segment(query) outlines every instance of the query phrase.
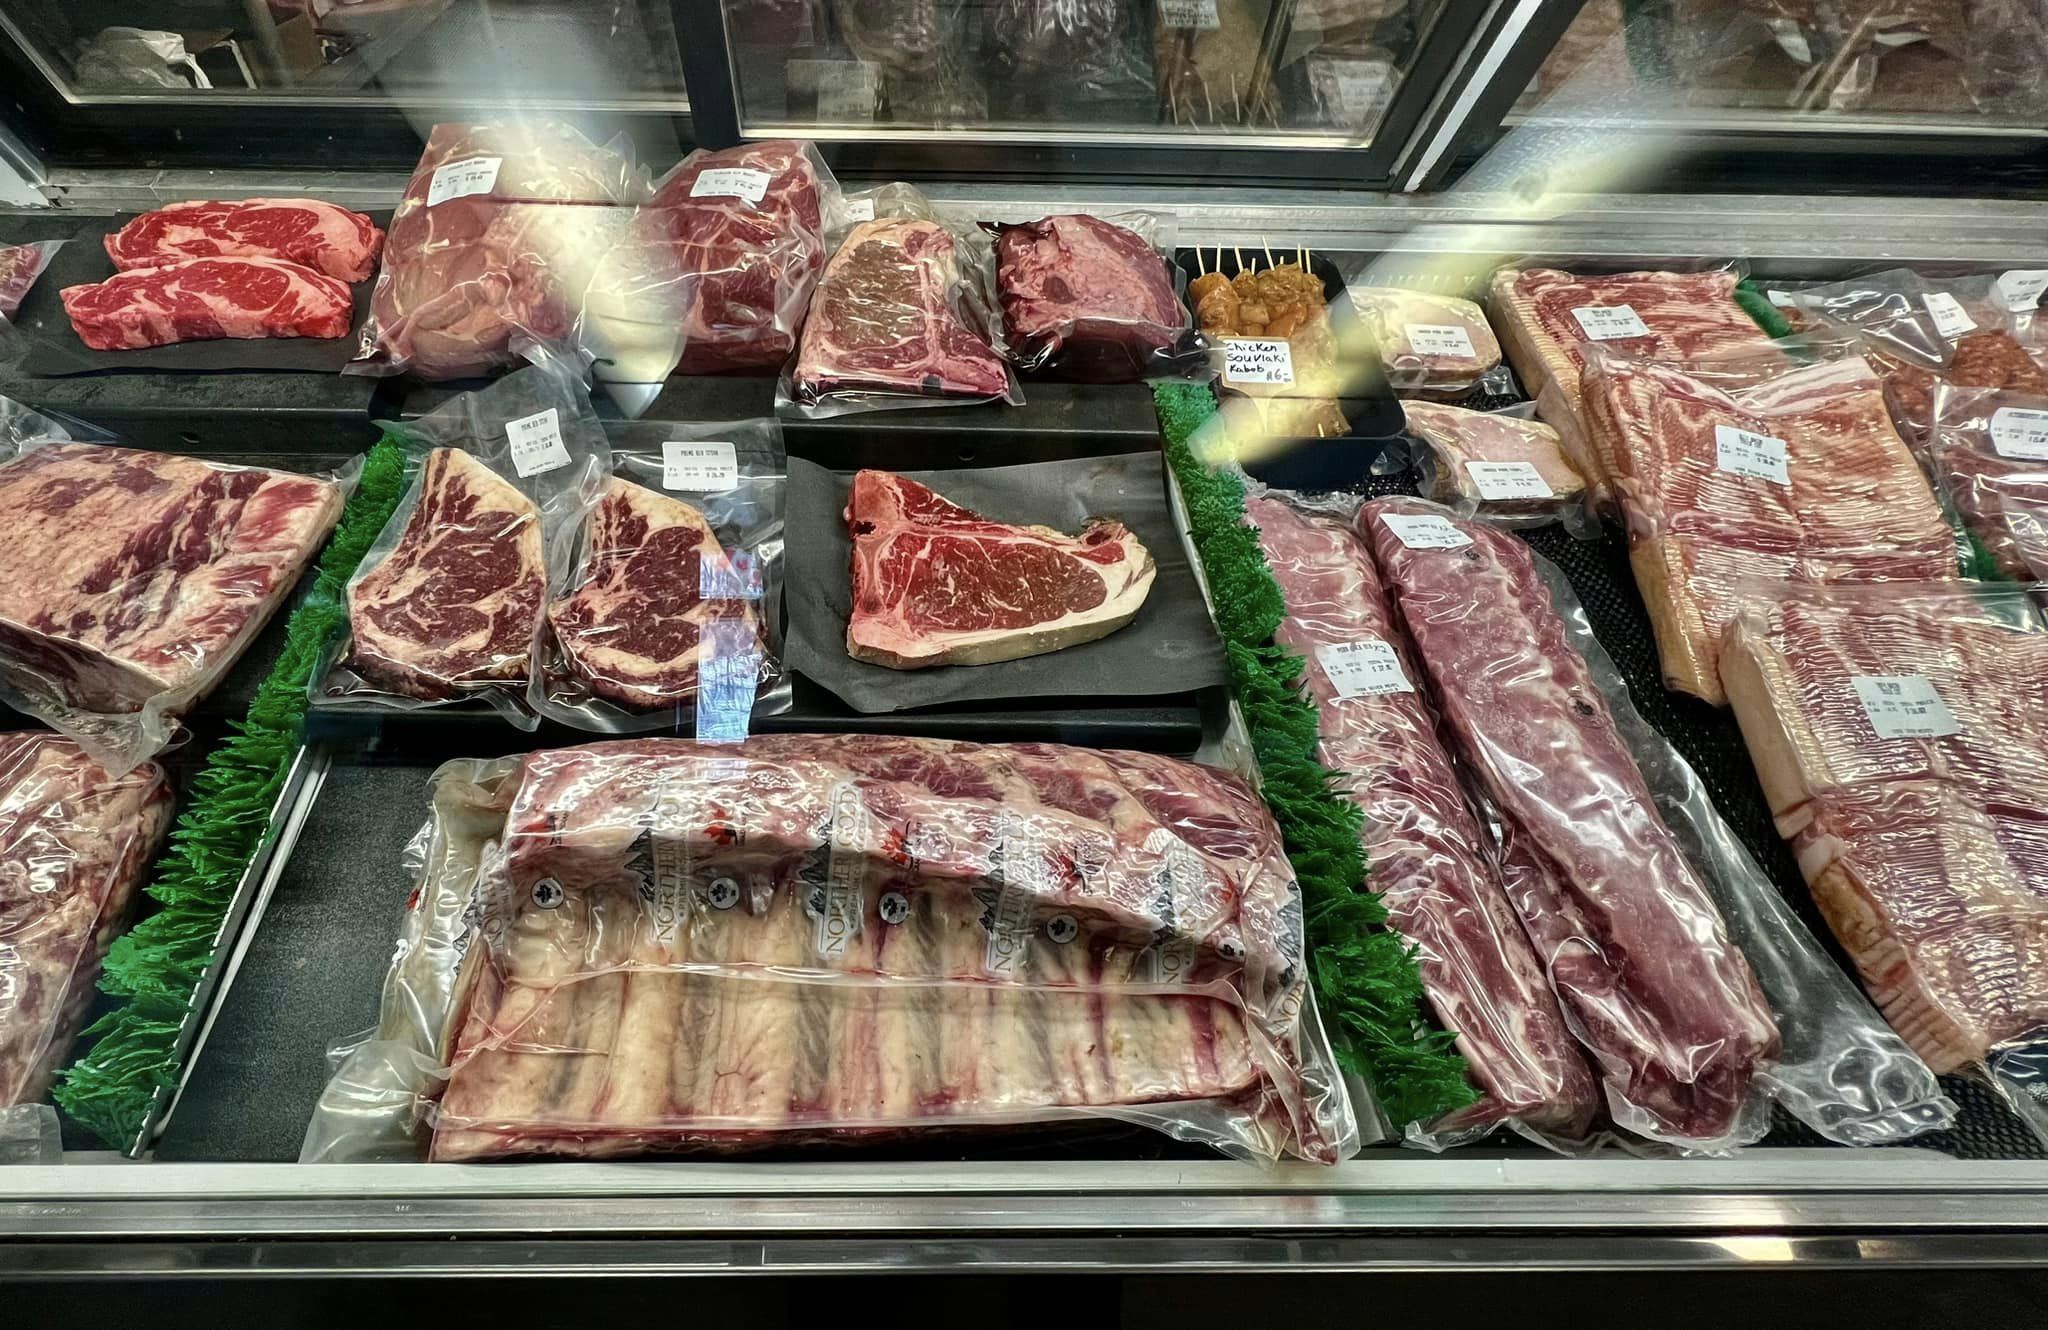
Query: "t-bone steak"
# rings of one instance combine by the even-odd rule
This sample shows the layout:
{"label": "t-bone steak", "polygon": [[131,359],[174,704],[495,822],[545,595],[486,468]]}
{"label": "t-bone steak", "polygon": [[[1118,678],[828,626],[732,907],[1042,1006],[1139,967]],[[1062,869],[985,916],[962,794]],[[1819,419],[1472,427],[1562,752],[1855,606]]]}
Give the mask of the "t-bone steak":
{"label": "t-bone steak", "polygon": [[273,613],[338,518],[343,498],[339,485],[324,479],[93,444],[63,443],[36,447],[0,467],[0,508],[9,523],[0,547],[0,668],[32,688],[86,711],[133,713],[163,694],[191,702],[209,690]]}
{"label": "t-bone steak", "polygon": [[997,241],[998,290],[1013,347],[1029,362],[1057,357],[1062,377],[1102,381],[1126,381],[1144,377],[1155,356],[1170,351],[1191,323],[1188,313],[1176,297],[1161,256],[1136,232],[1091,216],[1063,215],[1000,228]]}
{"label": "t-bone steak", "polygon": [[348,284],[293,263],[267,258],[219,257],[184,260],[121,272],[101,282],[65,287],[58,293],[75,331],[88,348],[105,351],[138,349],[196,340],[282,338],[336,339],[349,333],[354,310]]}
{"label": "t-bone steak", "polygon": [[170,821],[172,795],[163,770],[151,762],[115,777],[68,739],[45,732],[0,733],[0,1109],[41,1098],[93,1000],[102,958],[125,922],[140,881]]}
{"label": "t-bone steak", "polygon": [[[698,692],[700,668],[713,653],[754,652],[757,672],[766,658],[755,584],[727,554],[704,516],[694,507],[627,480],[613,478],[588,521],[582,585],[549,608],[549,621],[571,668],[595,694],[632,709],[657,709],[690,701]],[[733,625],[726,631],[706,631],[714,623]]]}
{"label": "t-bone steak", "polygon": [[546,593],[540,515],[532,500],[465,450],[439,447],[423,462],[415,500],[395,547],[349,587],[348,598],[353,645],[350,663],[365,679],[405,695],[437,700],[492,683],[518,682],[528,678],[529,660]]}
{"label": "t-bone steak", "polygon": [[373,275],[384,235],[367,216],[315,199],[257,199],[233,201],[189,201],[142,214],[105,238],[106,251],[116,268],[124,270],[161,266],[186,259],[223,256],[271,258],[298,264],[347,283],[361,282]]}
{"label": "t-bone steak", "polygon": [[951,502],[916,481],[890,473],[864,469],[855,478],[845,513],[852,539],[853,595],[846,645],[853,658],[903,670],[946,664],[984,664],[1050,652],[1106,636],[1129,623],[1143,606],[1157,571],[1151,554],[1120,521],[1092,517],[1076,537],[1044,527],[999,523]]}

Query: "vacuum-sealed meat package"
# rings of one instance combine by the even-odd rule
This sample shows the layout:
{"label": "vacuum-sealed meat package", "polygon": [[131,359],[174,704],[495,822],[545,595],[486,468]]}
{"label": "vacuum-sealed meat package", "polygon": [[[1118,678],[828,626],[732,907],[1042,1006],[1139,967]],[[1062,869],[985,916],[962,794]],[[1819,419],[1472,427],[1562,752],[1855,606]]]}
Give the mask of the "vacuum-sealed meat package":
{"label": "vacuum-sealed meat package", "polygon": [[64,426],[0,398],[0,511],[9,515],[5,540],[0,540],[0,698],[70,735],[111,771],[124,772],[171,745],[181,715],[211,692],[283,602],[339,517],[346,489],[343,477],[303,475],[73,440]]}
{"label": "vacuum-sealed meat package", "polygon": [[1355,285],[1347,288],[1353,307],[1375,349],[1390,385],[1401,395],[1452,401],[1488,387],[1504,391],[1509,385],[1501,380],[1502,350],[1481,308],[1472,301],[1399,288]]}
{"label": "vacuum-sealed meat package", "polygon": [[318,687],[325,696],[403,710],[467,699],[485,699],[525,729],[537,724],[527,707],[528,683],[547,596],[549,552],[575,536],[611,473],[609,443],[576,373],[552,357],[476,392],[463,393],[416,420],[388,428],[410,451],[410,488],[348,582],[349,633]]}
{"label": "vacuum-sealed meat package", "polygon": [[1156,756],[1039,745],[989,745],[856,734],[753,736],[741,747],[643,739],[540,752],[480,770],[472,763],[441,773],[422,882],[375,1036],[345,1060],[308,1133],[306,1159],[388,1157],[416,1114],[429,1119],[435,1160],[541,1155],[600,1157],[695,1149],[732,1151],[1106,1118],[1147,1125],[1242,1156],[1334,1162],[1356,1151],[1357,1129],[1306,986],[1299,894],[1271,818],[1248,788],[1218,771]]}
{"label": "vacuum-sealed meat package", "polygon": [[[637,206],[652,193],[647,177],[622,145],[596,146],[569,125],[546,120],[435,125],[393,218],[354,369],[367,374],[410,373],[429,380],[471,377],[518,365],[524,345],[566,347],[576,328],[586,288],[604,257],[624,238]],[[648,299],[665,298],[657,283]]]}
{"label": "vacuum-sealed meat package", "polygon": [[1945,496],[1998,575],[2012,579],[2048,581],[2048,397],[1988,389],[1958,388],[1945,384],[1936,389],[1931,461]]}
{"label": "vacuum-sealed meat package", "polygon": [[13,1107],[38,1101],[66,1056],[92,1001],[102,960],[127,920],[142,879],[170,823],[172,796],[164,770],[148,761],[119,775],[109,771],[71,740],[48,732],[0,733],[0,1121]]}
{"label": "vacuum-sealed meat package", "polygon": [[996,225],[997,287],[1013,357],[1022,368],[1043,371],[1055,378],[1090,382],[1128,382],[1173,370],[1174,351],[1190,340],[1192,321],[1171,280],[1169,221],[1147,214],[1114,214],[1107,218],[1079,215],[1049,216],[1030,223]]}
{"label": "vacuum-sealed meat package", "polygon": [[17,245],[0,245],[0,323],[10,321],[18,314],[20,305],[37,279],[47,267],[51,258],[66,242],[62,240],[46,240]]}
{"label": "vacuum-sealed meat package", "polygon": [[1581,513],[1586,482],[1565,454],[1557,432],[1541,422],[1503,413],[1481,412],[1446,404],[1408,400],[1403,406],[1407,429],[1428,447],[1418,460],[1422,493],[1468,516],[1481,513],[1491,517],[1540,523]]}

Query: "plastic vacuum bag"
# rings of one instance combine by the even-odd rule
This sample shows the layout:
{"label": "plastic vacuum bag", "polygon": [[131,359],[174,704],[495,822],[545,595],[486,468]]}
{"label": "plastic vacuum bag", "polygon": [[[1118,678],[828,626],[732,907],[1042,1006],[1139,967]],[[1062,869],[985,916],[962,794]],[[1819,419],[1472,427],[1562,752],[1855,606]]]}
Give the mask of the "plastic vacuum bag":
{"label": "plastic vacuum bag", "polygon": [[59,239],[32,242],[16,245],[0,245],[0,324],[11,322],[18,313],[22,301],[55,254],[67,242]]}
{"label": "plastic vacuum bag", "polygon": [[[532,753],[498,790],[450,801],[453,781],[477,785],[476,767],[445,768],[437,782],[435,831],[420,842],[430,869],[396,956],[378,1032],[346,1054],[307,1136],[305,1159],[391,1157],[415,1113],[430,1121],[435,1160],[542,1154],[596,1157],[685,1149],[737,1150],[1101,1118],[1135,1122],[1246,1157],[1335,1161],[1356,1151],[1357,1131],[1305,985],[1299,897],[1272,821],[1247,787],[1216,771],[1160,757],[1035,745],[980,745],[868,735],[755,736],[741,747],[652,739]],[[1102,1056],[1046,1058],[1045,1051],[1086,1047]]]}
{"label": "plastic vacuum bag", "polygon": [[1602,1075],[1612,1120],[1626,1130],[1686,1151],[1721,1152],[1761,1138],[1773,1098],[1827,1138],[1856,1145],[1903,1139],[1946,1124],[1954,1115],[1930,1071],[1880,1020],[1829,960],[1719,818],[1689,766],[1636,714],[1624,684],[1561,576],[1514,537],[1417,499],[1384,499],[1361,508],[1358,528],[1370,541],[1458,754],[1495,811],[1507,886],[1576,1033]]}
{"label": "plastic vacuum bag", "polygon": [[1020,368],[1060,379],[1087,382],[1128,382],[1182,371],[1205,360],[1193,347],[1191,314],[1175,292],[1174,219],[1147,213],[1119,213],[1101,217],[1074,214],[1050,216],[1028,223],[988,226],[995,236],[997,287],[1013,360]]}
{"label": "plastic vacuum bag", "polygon": [[172,795],[165,772],[153,762],[114,775],[68,738],[46,732],[0,733],[0,983],[0,1123],[20,1131],[32,1113],[15,1113],[42,1098],[94,1001],[102,959],[128,920],[141,881],[170,823]]}
{"label": "plastic vacuum bag", "polygon": [[790,690],[780,659],[786,461],[779,423],[769,419],[688,424],[641,422],[618,429],[612,449],[613,476],[580,528],[566,528],[550,552],[550,594],[539,669],[531,681],[530,702],[537,713],[580,728],[611,734],[673,729],[711,742],[744,740],[754,711],[786,709]]}
{"label": "plastic vacuum bag", "polygon": [[111,770],[125,771],[170,746],[180,735],[179,717],[213,690],[289,595],[339,517],[355,466],[338,475],[312,476],[127,449],[77,437],[89,433],[0,398],[0,511],[8,515],[4,539],[0,539],[0,700],[69,734]]}
{"label": "plastic vacuum bag", "polygon": [[[1001,320],[995,313],[993,252],[980,228],[955,228],[941,221],[922,194],[908,185],[893,184],[845,201],[838,216],[854,223],[824,269],[797,352],[783,372],[776,395],[777,411],[812,420],[865,411],[1025,400],[1003,355]],[[872,209],[872,220],[852,221]]]}
{"label": "plastic vacuum bag", "polygon": [[[529,344],[567,356],[587,288],[600,263],[621,240],[651,188],[645,169],[635,164],[623,139],[600,147],[563,122],[511,121],[489,124],[435,125],[393,218],[353,372],[380,375],[408,372],[426,380],[480,376],[520,364]],[[673,295],[658,282],[641,292],[644,310]]]}
{"label": "plastic vacuum bag", "polygon": [[1931,458],[1943,496],[1987,555],[1997,575],[2018,580],[2048,580],[2048,397],[1943,384],[1936,390]]}
{"label": "plastic vacuum bag", "polygon": [[1512,385],[1502,371],[1502,350],[1480,306],[1468,300],[1393,287],[1349,285],[1349,301],[1395,393],[1451,402],[1480,391],[1505,393]]}
{"label": "plastic vacuum bag", "polygon": [[1564,453],[1557,431],[1542,423],[1511,412],[1480,412],[1445,404],[1409,400],[1403,404],[1408,432],[1425,445],[1415,461],[1421,493],[1465,516],[1481,516],[1506,526],[1535,526],[1562,519],[1578,534],[1597,528],[1584,509],[1585,481]]}
{"label": "plastic vacuum bag", "polygon": [[557,359],[547,358],[487,388],[458,395],[417,420],[386,427],[409,451],[410,486],[347,585],[350,630],[315,685],[320,695],[383,709],[408,710],[483,699],[524,729],[537,726],[526,700],[548,589],[547,550],[575,535],[611,474],[610,444],[575,371]]}

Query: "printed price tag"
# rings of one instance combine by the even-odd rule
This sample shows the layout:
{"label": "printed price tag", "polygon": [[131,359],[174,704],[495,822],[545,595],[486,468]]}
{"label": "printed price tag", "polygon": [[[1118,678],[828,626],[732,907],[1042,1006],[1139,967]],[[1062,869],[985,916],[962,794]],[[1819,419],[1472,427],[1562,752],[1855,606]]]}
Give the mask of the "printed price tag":
{"label": "printed price tag", "polygon": [[1295,380],[1289,343],[1283,340],[1231,338],[1224,341],[1225,359],[1224,377],[1227,382],[1246,384],[1292,384]]}
{"label": "printed price tag", "polygon": [[1450,549],[1472,544],[1472,538],[1460,530],[1448,519],[1433,515],[1401,514],[1381,514],[1381,520],[1405,546],[1415,549]]}
{"label": "printed price tag", "polygon": [[1554,492],[1533,464],[1525,461],[1492,462],[1470,460],[1464,465],[1481,498],[1489,500],[1546,499],[1554,497]]}
{"label": "printed price tag", "polygon": [[432,173],[426,201],[428,207],[436,206],[450,199],[473,195],[490,193],[494,188],[502,162],[501,157],[479,156],[443,164]]}
{"label": "printed price tag", "polygon": [[846,218],[852,223],[861,223],[875,220],[875,199],[871,196],[861,198],[844,200],[843,206]]}
{"label": "printed price tag", "polygon": [[734,443],[719,441],[671,441],[663,444],[663,485],[665,489],[711,494],[728,492],[738,486],[739,474]]}
{"label": "printed price tag", "polygon": [[1945,338],[1954,338],[1975,329],[1977,325],[1954,296],[1944,292],[1928,292],[1923,297],[1923,302],[1934,322],[1938,333]]}
{"label": "printed price tag", "polygon": [[1785,440],[1725,424],[1716,424],[1717,468],[1725,472],[1761,479],[1789,487],[1788,445]]}
{"label": "printed price tag", "polygon": [[2012,270],[2002,273],[1997,280],[1997,290],[2008,309],[2017,312],[2031,311],[2036,308],[2044,292],[2048,292],[2048,269],[2035,270]]}
{"label": "printed price tag", "polygon": [[740,197],[757,206],[764,197],[770,178],[769,173],[748,168],[715,168],[702,171],[692,185],[691,197],[722,196]]}
{"label": "printed price tag", "polygon": [[1938,738],[1956,734],[1961,727],[1926,676],[1854,676],[1851,682],[1871,724],[1881,738]]}
{"label": "printed price tag", "polygon": [[1171,28],[1213,30],[1220,28],[1217,0],[1158,0],[1162,26]]}
{"label": "printed price tag", "polygon": [[2008,458],[2024,460],[2048,460],[2048,410],[2007,407],[1994,410],[1989,427],[1994,447],[1999,454]]}
{"label": "printed price tag", "polygon": [[506,433],[516,474],[523,478],[547,473],[569,464],[571,459],[561,433],[558,408],[549,408],[536,414],[507,422]]}
{"label": "printed price tag", "polygon": [[819,64],[817,104],[819,120],[826,123],[868,122],[873,120],[877,102],[877,85],[873,67],[860,61],[832,61]]}
{"label": "printed price tag", "polygon": [[1620,305],[1611,307],[1575,307],[1571,312],[1589,340],[1602,341],[1650,336],[1650,331],[1630,305]]}
{"label": "printed price tag", "polygon": [[1394,72],[1390,66],[1380,62],[1347,61],[1334,64],[1333,73],[1337,100],[1347,119],[1354,122],[1370,121],[1378,117],[1392,100],[1394,85]]}
{"label": "printed price tag", "polygon": [[1418,355],[1433,355],[1475,358],[1476,352],[1467,329],[1457,325],[1427,325],[1412,324],[1404,326],[1405,336],[1411,351]]}
{"label": "printed price tag", "polygon": [[1318,663],[1341,699],[1409,692],[1414,691],[1401,668],[1397,653],[1389,644],[1379,639],[1369,637],[1351,642],[1321,645],[1316,648]]}

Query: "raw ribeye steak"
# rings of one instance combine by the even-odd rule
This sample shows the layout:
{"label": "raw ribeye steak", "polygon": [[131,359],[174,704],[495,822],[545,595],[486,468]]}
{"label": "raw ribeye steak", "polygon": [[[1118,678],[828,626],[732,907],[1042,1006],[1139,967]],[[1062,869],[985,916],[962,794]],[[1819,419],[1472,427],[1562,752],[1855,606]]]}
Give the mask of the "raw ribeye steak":
{"label": "raw ribeye steak", "polygon": [[192,258],[231,256],[270,258],[295,263],[348,283],[364,281],[374,273],[384,235],[367,216],[315,199],[256,199],[233,201],[188,201],[143,214],[105,238],[105,247],[116,268],[124,270],[160,266]]}
{"label": "raw ribeye steak", "polygon": [[1089,215],[1063,215],[1000,228],[997,241],[998,289],[1013,348],[1030,364],[1057,357],[1062,377],[1099,381],[1125,381],[1144,377],[1155,356],[1170,350],[1189,326],[1189,315],[1174,293],[1162,257],[1137,233]]}
{"label": "raw ribeye steak", "polygon": [[463,449],[436,448],[424,460],[413,506],[394,548],[348,588],[353,647],[349,663],[366,679],[403,694],[431,699],[451,697],[467,688],[525,680],[546,590],[539,511],[527,496]]}
{"label": "raw ribeye steak", "polygon": [[[549,620],[571,668],[597,695],[634,709],[656,709],[688,702],[698,693],[700,668],[713,653],[756,653],[755,671],[766,662],[755,584],[731,560],[703,515],[692,506],[626,480],[613,478],[587,524],[582,585],[549,608]],[[714,623],[733,625],[721,631],[706,631]]]}
{"label": "raw ribeye steak", "polygon": [[126,921],[138,884],[169,823],[172,796],[163,770],[151,762],[114,777],[67,738],[44,732],[0,733],[0,1109],[39,1099],[63,1060],[94,996],[101,960]]}
{"label": "raw ribeye steak", "polygon": [[868,470],[856,474],[845,513],[852,539],[853,591],[847,641],[851,657],[900,670],[947,664],[985,664],[1049,652],[1103,637],[1131,622],[1144,603],[1156,574],[1152,555],[1120,521],[1093,517],[1075,537],[1044,527],[998,523],[945,499],[920,483],[892,473]]}
{"label": "raw ribeye steak", "polygon": [[102,282],[64,287],[59,294],[76,333],[89,348],[106,351],[144,348],[189,341],[229,338],[340,338],[349,332],[354,307],[347,284],[291,262],[254,257],[222,257],[185,260],[118,273]]}
{"label": "raw ribeye steak", "polygon": [[0,669],[72,706],[95,712],[129,713],[162,694],[193,701],[218,681],[283,599],[340,514],[342,491],[330,480],[91,444],[63,443],[34,448],[0,467],[0,511],[8,515],[5,538],[0,540]]}

